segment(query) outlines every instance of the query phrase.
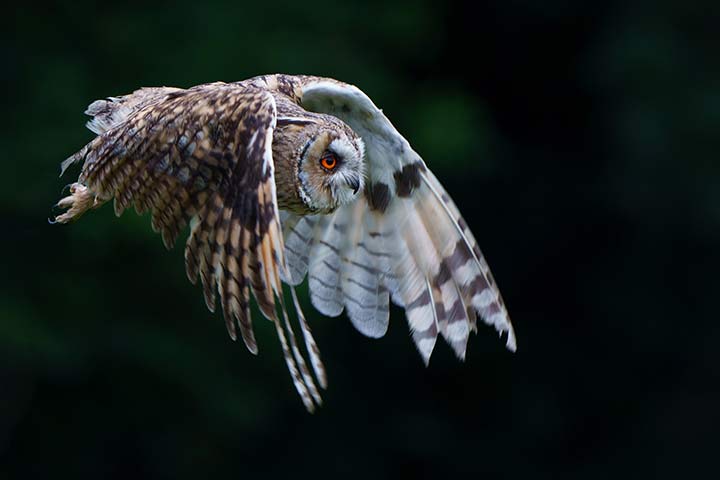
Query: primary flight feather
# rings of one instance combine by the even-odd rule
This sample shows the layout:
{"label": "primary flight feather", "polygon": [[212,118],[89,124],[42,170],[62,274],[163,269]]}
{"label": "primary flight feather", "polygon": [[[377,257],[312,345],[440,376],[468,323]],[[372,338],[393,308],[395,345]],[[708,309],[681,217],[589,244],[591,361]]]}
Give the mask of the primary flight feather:
{"label": "primary flight feather", "polygon": [[[477,243],[454,203],[421,158],[366,95],[356,87],[332,79],[277,74],[231,83],[218,82],[189,88],[143,88],[131,94],[93,102],[85,112],[93,117],[87,126],[99,136],[62,164],[63,173],[73,163],[83,163],[80,176],[57,206],[67,210],[53,221],[64,224],[114,198],[116,216],[132,205],[140,213],[150,211],[152,226],[169,249],[188,223],[191,230],[184,249],[187,274],[192,283],[201,282],[207,307],[214,312],[218,296],[230,337],[236,340],[238,332],[251,353],[258,353],[250,313],[251,292],[262,314],[274,323],[293,382],[308,411],[322,402],[317,385],[327,386],[320,355],[293,288],[308,277],[311,303],[323,314],[336,317],[345,311],[356,329],[370,337],[382,337],[388,329],[390,300],[404,309],[416,347],[427,365],[439,334],[445,338],[460,359],[464,358],[470,331],[476,331],[476,316],[506,335],[506,346],[516,350],[514,331],[501,296]],[[288,285],[311,367],[304,360],[284,303],[283,283]]]}

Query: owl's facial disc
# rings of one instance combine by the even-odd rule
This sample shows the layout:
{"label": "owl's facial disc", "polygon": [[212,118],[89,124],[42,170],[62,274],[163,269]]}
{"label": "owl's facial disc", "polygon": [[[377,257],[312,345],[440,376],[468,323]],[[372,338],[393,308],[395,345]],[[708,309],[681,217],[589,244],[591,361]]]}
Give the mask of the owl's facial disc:
{"label": "owl's facial disc", "polygon": [[317,135],[309,139],[300,155],[298,176],[300,181],[300,195],[303,201],[310,210],[318,212],[328,213],[333,211],[337,208],[354,200],[358,192],[362,190],[364,182],[364,146],[362,140],[350,131],[324,130]]}

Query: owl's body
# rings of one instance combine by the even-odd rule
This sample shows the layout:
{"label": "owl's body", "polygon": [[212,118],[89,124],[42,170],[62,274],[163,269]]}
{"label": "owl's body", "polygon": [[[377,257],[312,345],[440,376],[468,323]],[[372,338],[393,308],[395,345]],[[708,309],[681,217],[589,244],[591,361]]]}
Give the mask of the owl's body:
{"label": "owl's body", "polygon": [[185,250],[187,275],[194,284],[200,277],[208,308],[214,311],[218,291],[229,335],[235,340],[238,329],[249,350],[258,352],[249,311],[251,292],[264,316],[274,322],[294,383],[308,410],[321,402],[317,387],[298,346],[283,299],[283,282],[288,285],[316,380],[324,387],[327,382],[319,354],[292,287],[308,277],[311,303],[324,314],[335,317],[345,310],[355,327],[365,335],[380,338],[388,328],[390,299],[404,309],[418,350],[427,364],[439,334],[445,338],[460,358],[464,358],[469,332],[476,330],[476,315],[507,335],[507,348],[515,349],[514,334],[503,301],[470,230],[436,178],[370,99],[355,87],[334,80],[307,76],[269,75],[229,84],[219,82],[186,89],[144,88],[126,96],[93,102],[85,113],[94,116],[87,126],[99,136],[63,163],[63,171],[72,163],[83,162],[81,176],[58,206],[69,209],[55,220],[63,224],[113,198],[117,216],[132,204],[138,212],[151,211],[152,227],[161,233],[166,246],[171,247],[186,224],[192,226]]}

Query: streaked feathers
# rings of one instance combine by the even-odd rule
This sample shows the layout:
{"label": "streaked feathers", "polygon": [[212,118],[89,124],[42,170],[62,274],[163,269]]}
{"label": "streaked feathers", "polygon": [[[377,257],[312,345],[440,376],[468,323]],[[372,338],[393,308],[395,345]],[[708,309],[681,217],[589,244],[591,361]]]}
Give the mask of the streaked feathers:
{"label": "streaked feathers", "polygon": [[[464,359],[470,331],[477,331],[476,316],[506,335],[507,348],[516,350],[515,335],[500,293],[472,233],[445,190],[415,151],[367,96],[357,88],[331,79],[304,76],[270,75],[230,84],[220,82],[189,88],[144,88],[125,96],[94,101],[85,112],[93,117],[86,125],[99,136],[61,164],[63,173],[72,163],[83,163],[78,182],[58,205],[69,210],[55,220],[63,224],[79,217],[83,212],[113,199],[116,216],[132,205],[140,213],[150,211],[151,225],[169,249],[189,223],[190,233],[185,246],[186,273],[192,283],[200,282],[207,307],[214,312],[218,298],[228,332],[233,341],[239,335],[252,353],[259,351],[250,314],[250,297],[254,297],[262,314],[273,322],[294,384],[308,411],[321,404],[320,389],[328,384],[318,349],[293,288],[308,277],[311,303],[323,314],[336,317],[345,311],[354,327],[367,337],[381,338],[388,330],[390,301],[405,309],[409,331],[426,365],[441,335],[459,358]],[[306,158],[320,155],[328,148],[348,163],[338,177],[329,177],[313,164],[305,165]],[[283,282],[288,284],[309,363],[304,357],[285,304]],[[360,185],[361,193],[355,196],[343,188]]]}

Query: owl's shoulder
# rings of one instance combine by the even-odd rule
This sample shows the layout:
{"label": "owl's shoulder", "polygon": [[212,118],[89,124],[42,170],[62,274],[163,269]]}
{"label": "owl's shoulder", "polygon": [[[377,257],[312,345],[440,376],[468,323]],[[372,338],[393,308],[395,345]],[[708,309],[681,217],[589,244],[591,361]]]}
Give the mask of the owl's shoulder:
{"label": "owl's shoulder", "polygon": [[270,74],[253,77],[236,83],[245,86],[259,88],[268,91],[277,97],[281,96],[293,103],[299,105],[302,97],[302,87],[306,77],[298,75],[278,74]]}

